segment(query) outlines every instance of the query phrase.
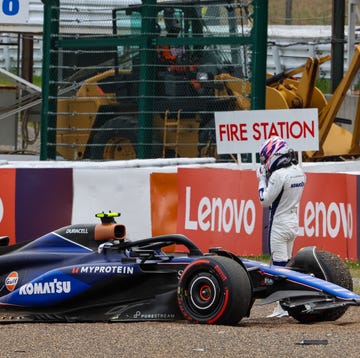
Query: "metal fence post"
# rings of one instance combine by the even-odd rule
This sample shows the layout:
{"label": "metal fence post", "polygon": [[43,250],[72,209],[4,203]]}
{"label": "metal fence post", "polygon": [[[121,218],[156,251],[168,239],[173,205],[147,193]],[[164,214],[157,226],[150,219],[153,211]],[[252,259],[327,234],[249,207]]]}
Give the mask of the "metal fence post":
{"label": "metal fence post", "polygon": [[50,95],[54,95],[54,91],[56,94],[56,87],[50,84],[50,75],[51,67],[56,64],[54,56],[51,55],[52,42],[54,41],[54,34],[59,34],[59,0],[41,0],[44,4],[43,49],[42,88],[41,124],[41,137],[40,160],[55,159],[56,154],[56,150],[55,146],[48,148],[48,141],[55,143],[56,136],[55,131],[48,133],[49,123],[52,127],[56,127],[53,122],[57,120],[49,117],[49,112],[56,112],[55,101],[49,101]]}
{"label": "metal fence post", "polygon": [[252,80],[251,97],[251,109],[265,109],[266,77],[267,40],[268,9],[268,0],[254,0],[254,11],[253,42]]}
{"label": "metal fence post", "polygon": [[155,16],[156,10],[155,8],[156,0],[143,0],[143,8],[142,25],[141,29],[142,33],[142,40],[140,58],[141,65],[140,72],[139,99],[139,126],[138,139],[139,145],[137,154],[138,158],[142,159],[151,157],[151,150],[148,150],[152,140],[152,130],[151,128],[153,124],[152,117],[153,102],[154,78],[154,69],[150,64],[154,63],[153,59],[155,54],[151,49],[152,43],[152,35],[155,24]]}

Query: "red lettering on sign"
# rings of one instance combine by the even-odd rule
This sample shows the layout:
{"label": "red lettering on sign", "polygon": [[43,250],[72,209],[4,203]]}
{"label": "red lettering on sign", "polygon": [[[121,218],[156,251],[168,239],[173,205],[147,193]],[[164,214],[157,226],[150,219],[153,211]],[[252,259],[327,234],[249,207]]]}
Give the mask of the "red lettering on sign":
{"label": "red lettering on sign", "polygon": [[230,124],[230,138],[228,138],[232,141],[234,140],[239,141],[238,129],[236,124]]}
{"label": "red lettering on sign", "polygon": [[219,127],[220,141],[223,141],[224,139],[223,137],[226,133],[226,125],[222,124],[220,124]]}
{"label": "red lettering on sign", "polygon": [[253,132],[252,136],[254,140],[266,139],[272,136],[279,136],[285,139],[289,139],[310,138],[315,136],[315,126],[314,121],[309,122],[292,121],[294,122],[276,122],[272,123],[264,122],[258,122],[254,123],[252,128]]}
{"label": "red lettering on sign", "polygon": [[238,124],[232,123],[228,124],[220,124],[219,127],[220,141],[244,141],[248,140],[247,136],[247,132],[246,125],[245,123]]}
{"label": "red lettering on sign", "polygon": [[311,128],[309,124],[310,123],[304,122],[304,129],[305,129],[304,133],[304,135],[305,133],[304,138],[307,138],[309,133],[309,137],[314,137],[315,135],[315,128],[314,121],[312,121],[310,122],[311,126]]}

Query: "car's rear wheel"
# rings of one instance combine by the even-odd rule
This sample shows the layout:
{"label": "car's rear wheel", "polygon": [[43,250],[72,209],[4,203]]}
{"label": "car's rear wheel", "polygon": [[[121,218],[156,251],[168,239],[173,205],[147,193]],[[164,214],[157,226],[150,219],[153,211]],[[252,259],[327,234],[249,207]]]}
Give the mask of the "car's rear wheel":
{"label": "car's rear wheel", "polygon": [[[349,269],[339,257],[332,253],[325,251],[317,251],[316,254],[321,265],[325,272],[326,277],[323,275],[316,274],[315,276],[336,284],[349,290],[353,290],[353,284],[351,275]],[[316,313],[309,313],[311,314],[304,313],[304,307],[289,308],[287,313],[301,323],[311,323],[325,321],[334,321],[340,318],[347,310],[348,306],[343,307],[338,307],[321,311]],[[313,274],[312,272],[308,272],[308,274]]]}
{"label": "car's rear wheel", "polygon": [[235,261],[227,257],[215,256],[208,256],[197,260],[186,267],[180,279],[178,289],[178,301],[180,309],[184,317],[192,323],[234,325],[238,323],[244,316],[248,315],[252,297],[252,289],[249,277],[245,268]]}

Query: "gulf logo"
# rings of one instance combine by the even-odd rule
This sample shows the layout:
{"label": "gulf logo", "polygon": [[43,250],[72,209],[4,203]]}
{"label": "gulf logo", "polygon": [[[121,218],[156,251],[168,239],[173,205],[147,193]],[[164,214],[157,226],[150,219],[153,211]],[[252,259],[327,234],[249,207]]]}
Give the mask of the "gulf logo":
{"label": "gulf logo", "polygon": [[9,291],[13,291],[15,288],[17,284],[18,280],[18,273],[14,271],[10,273],[5,280],[5,285],[6,287]]}

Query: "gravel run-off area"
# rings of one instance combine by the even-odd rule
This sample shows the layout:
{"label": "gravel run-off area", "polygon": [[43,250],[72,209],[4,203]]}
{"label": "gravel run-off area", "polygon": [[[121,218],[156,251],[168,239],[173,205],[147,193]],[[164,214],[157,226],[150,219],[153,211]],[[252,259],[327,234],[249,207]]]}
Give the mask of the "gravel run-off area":
{"label": "gravel run-off area", "polygon": [[[5,319],[0,325],[1,345],[1,357],[139,357],[143,358],[162,357],[253,357],[348,357],[360,357],[360,307],[350,307],[343,317],[335,322],[327,322],[308,325],[297,323],[293,318],[265,318],[272,311],[273,305],[268,306],[253,306],[250,318],[245,318],[236,326],[215,326],[190,324],[185,321],[171,322],[106,323],[5,323]],[[305,341],[319,344],[300,344]]]}

